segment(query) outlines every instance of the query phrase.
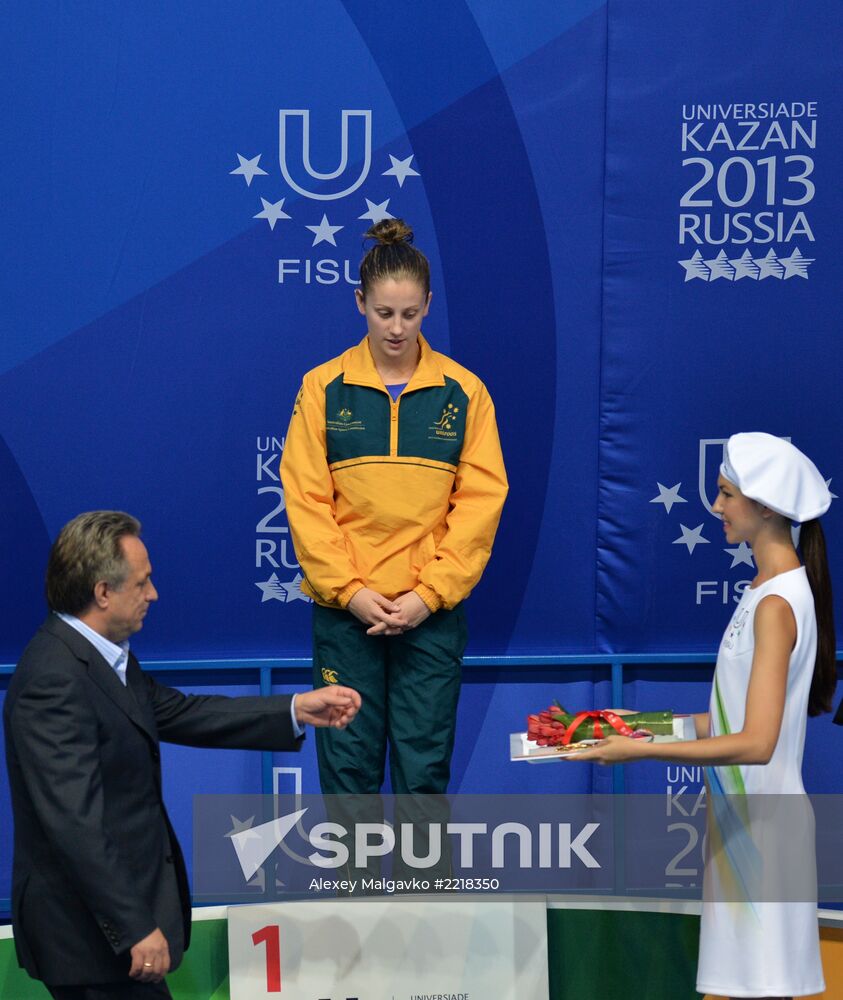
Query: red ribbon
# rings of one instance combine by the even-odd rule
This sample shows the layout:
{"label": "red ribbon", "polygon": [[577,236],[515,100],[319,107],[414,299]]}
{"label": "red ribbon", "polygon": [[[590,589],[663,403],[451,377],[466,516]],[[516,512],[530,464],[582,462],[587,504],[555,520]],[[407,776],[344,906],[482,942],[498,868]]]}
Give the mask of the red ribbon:
{"label": "red ribbon", "polygon": [[562,745],[570,744],[578,727],[587,719],[594,719],[594,739],[604,739],[604,734],[603,728],[600,724],[600,720],[607,722],[618,734],[629,737],[633,735],[634,731],[630,726],[626,724],[620,716],[610,710],[601,710],[599,711],[583,711],[576,715],[567,729],[562,739]]}

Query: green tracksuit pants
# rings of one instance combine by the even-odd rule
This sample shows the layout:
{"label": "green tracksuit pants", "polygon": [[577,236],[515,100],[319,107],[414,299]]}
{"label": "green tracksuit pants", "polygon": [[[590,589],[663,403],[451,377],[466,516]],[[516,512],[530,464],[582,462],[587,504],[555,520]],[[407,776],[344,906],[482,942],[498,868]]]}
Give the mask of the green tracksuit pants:
{"label": "green tracksuit pants", "polygon": [[451,611],[439,610],[414,629],[395,637],[367,636],[366,627],[349,612],[314,605],[313,630],[313,674],[315,687],[334,682],[355,688],[362,695],[362,708],[347,730],[316,729],[317,754],[322,794],[378,793],[384,780],[387,743],[389,747],[390,776],[393,794],[444,794],[449,780],[466,629],[462,605]]}

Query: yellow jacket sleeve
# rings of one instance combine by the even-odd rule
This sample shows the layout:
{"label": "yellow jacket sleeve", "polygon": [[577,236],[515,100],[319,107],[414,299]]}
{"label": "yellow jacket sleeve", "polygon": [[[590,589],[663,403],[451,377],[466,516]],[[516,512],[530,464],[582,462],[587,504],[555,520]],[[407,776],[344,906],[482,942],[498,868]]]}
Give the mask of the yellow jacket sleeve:
{"label": "yellow jacket sleeve", "polygon": [[349,554],[344,537],[335,519],[334,487],[326,456],[326,436],[324,412],[324,392],[312,376],[306,376],[296,400],[284,445],[281,463],[281,476],[287,513],[295,550],[303,571],[308,589],[323,603],[345,607],[354,595],[364,584]]}
{"label": "yellow jacket sleeve", "polygon": [[489,558],[508,487],[492,401],[482,382],[476,394],[469,403],[464,442],[451,496],[445,533],[437,545],[434,558],[419,572],[419,583],[415,590],[433,612],[441,607],[451,609],[468,595],[479,580]]}

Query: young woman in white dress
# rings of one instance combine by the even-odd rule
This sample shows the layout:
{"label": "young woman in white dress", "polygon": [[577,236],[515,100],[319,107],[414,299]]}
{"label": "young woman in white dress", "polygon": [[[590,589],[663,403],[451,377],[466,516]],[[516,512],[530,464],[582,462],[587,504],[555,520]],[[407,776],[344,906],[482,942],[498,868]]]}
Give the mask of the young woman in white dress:
{"label": "young woman in white dress", "polygon": [[[576,758],[607,764],[654,759],[705,766],[709,801],[707,846],[697,991],[736,998],[790,998],[824,991],[817,922],[813,816],[802,785],[801,769],[807,716],[830,711],[836,683],[835,640],[830,581],[823,532],[818,520],[832,501],[826,483],[812,462],[789,442],[765,433],[736,434],[727,441],[714,511],[721,516],[726,539],[730,544],[750,543],[758,574],[745,590],[720,644],[708,713],[694,716],[697,740],[670,744],[648,743],[614,735]],[[779,875],[801,869],[802,886],[785,889]],[[800,522],[799,553],[794,546],[790,525]],[[756,798],[776,793],[777,799]]]}

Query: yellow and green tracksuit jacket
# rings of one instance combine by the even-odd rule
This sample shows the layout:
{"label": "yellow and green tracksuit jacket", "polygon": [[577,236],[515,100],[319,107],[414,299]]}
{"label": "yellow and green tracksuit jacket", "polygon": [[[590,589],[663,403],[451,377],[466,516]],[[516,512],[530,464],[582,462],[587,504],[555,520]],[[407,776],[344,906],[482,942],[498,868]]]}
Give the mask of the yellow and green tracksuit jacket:
{"label": "yellow and green tracksuit jacket", "polygon": [[394,403],[374,365],[367,339],[306,375],[298,395],[284,445],[281,473],[292,539],[306,580],[301,588],[321,605],[344,608],[359,589],[367,586],[389,598],[414,589],[432,611],[452,608],[471,593],[488,560],[508,487],[491,398],[482,382],[468,370],[433,350],[420,335],[420,359],[415,374]]}

